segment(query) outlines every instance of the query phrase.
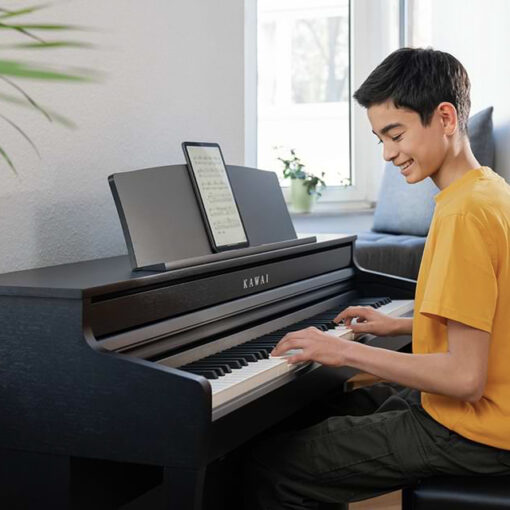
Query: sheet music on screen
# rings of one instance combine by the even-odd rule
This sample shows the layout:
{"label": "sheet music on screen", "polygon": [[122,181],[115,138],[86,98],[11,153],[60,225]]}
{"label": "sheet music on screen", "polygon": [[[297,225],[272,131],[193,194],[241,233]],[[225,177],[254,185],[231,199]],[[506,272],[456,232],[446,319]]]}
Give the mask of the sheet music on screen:
{"label": "sheet music on screen", "polygon": [[220,152],[216,147],[198,146],[188,146],[187,149],[197,184],[199,188],[203,204],[214,239],[217,246],[233,245],[248,242],[243,226]]}

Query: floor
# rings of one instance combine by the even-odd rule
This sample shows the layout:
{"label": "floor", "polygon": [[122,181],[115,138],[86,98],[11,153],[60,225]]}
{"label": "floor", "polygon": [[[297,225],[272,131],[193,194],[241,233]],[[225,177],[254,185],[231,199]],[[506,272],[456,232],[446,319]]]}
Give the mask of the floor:
{"label": "floor", "polygon": [[401,491],[396,492],[390,493],[370,500],[366,500],[358,503],[353,503],[349,505],[349,510],[401,510]]}

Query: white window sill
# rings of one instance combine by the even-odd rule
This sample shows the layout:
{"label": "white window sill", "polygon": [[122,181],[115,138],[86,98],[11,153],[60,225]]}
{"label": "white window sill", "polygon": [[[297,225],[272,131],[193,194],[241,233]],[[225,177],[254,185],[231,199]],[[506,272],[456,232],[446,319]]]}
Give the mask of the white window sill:
{"label": "white window sill", "polygon": [[375,203],[364,201],[345,201],[341,202],[325,201],[323,202],[319,199],[314,205],[312,211],[309,213],[294,212],[290,203],[286,202],[288,209],[292,217],[329,215],[355,213],[364,214],[373,214],[375,210]]}

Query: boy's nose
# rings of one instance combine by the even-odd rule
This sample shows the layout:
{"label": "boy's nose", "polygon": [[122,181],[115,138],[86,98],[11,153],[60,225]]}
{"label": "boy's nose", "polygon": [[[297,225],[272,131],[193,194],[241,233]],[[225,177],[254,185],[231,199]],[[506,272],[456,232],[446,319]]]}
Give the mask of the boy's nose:
{"label": "boy's nose", "polygon": [[391,144],[384,144],[383,151],[383,157],[387,162],[394,160],[398,154],[398,152],[395,147]]}

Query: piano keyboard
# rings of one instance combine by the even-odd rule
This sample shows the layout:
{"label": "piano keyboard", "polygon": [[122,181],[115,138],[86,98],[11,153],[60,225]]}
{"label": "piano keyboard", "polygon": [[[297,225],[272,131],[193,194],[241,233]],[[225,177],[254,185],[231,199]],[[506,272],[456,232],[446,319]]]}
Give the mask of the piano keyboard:
{"label": "piano keyboard", "polygon": [[[280,357],[271,357],[270,353],[274,347],[285,334],[312,326],[338,337],[353,339],[353,332],[342,325],[334,324],[333,319],[338,315],[339,309],[326,311],[282,329],[214,354],[180,367],[180,369],[206,377],[211,385],[213,409],[281,376],[302,368],[303,363],[291,365],[286,360],[292,353],[291,351]],[[414,300],[392,300],[388,298],[365,298],[349,306],[372,306],[381,312],[394,317],[402,316],[413,310]]]}

